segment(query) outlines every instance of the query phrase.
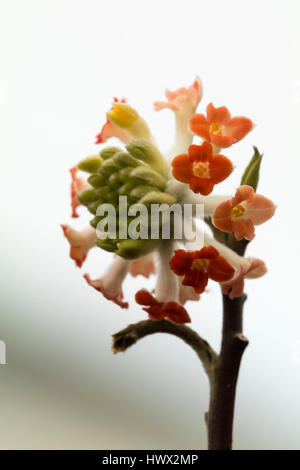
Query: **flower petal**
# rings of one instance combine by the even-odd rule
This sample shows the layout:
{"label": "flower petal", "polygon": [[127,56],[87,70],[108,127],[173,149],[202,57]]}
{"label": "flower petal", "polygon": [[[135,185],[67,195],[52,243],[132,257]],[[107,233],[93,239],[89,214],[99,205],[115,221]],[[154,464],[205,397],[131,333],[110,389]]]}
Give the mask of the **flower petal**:
{"label": "flower petal", "polygon": [[208,274],[211,279],[218,282],[222,282],[230,280],[233,276],[235,272],[235,270],[228,262],[225,258],[219,255],[216,259],[211,260],[208,267]]}
{"label": "flower petal", "polygon": [[195,176],[193,176],[190,180],[190,181],[189,185],[191,190],[196,193],[199,193],[203,195],[209,195],[212,191],[214,187],[214,184],[211,178],[199,178]]}
{"label": "flower petal", "polygon": [[209,277],[207,273],[201,270],[193,269],[191,269],[186,272],[184,279],[182,283],[185,286],[190,286],[194,288],[196,293],[201,294],[205,289],[207,285]]}
{"label": "flower petal", "polygon": [[184,250],[180,249],[174,251],[174,254],[169,263],[170,267],[174,273],[180,276],[183,276],[190,267],[194,258],[193,252],[188,252]]}
{"label": "flower petal", "polygon": [[255,236],[255,228],[253,223],[252,220],[248,219],[243,219],[239,220],[237,219],[233,221],[233,229],[235,237],[238,240],[242,240],[240,239],[244,238],[249,241],[253,240]]}
{"label": "flower petal", "polygon": [[209,162],[212,160],[213,154],[212,146],[209,142],[205,141],[202,145],[191,145],[188,150],[189,156],[192,162]]}
{"label": "flower petal", "polygon": [[167,318],[171,321],[178,324],[182,324],[191,322],[191,320],[185,308],[181,305],[176,302],[169,302],[165,305],[163,310]]}
{"label": "flower petal", "polygon": [[227,148],[234,144],[236,141],[236,139],[230,136],[213,134],[210,134],[209,141],[217,147],[223,148]]}
{"label": "flower petal", "polygon": [[191,132],[199,136],[208,141],[210,141],[209,125],[205,116],[206,115],[200,114],[194,114],[190,119],[189,124]]}
{"label": "flower petal", "polygon": [[254,190],[251,186],[247,185],[243,185],[238,188],[234,197],[232,200],[232,207],[245,200],[252,198],[255,193],[254,194]]}
{"label": "flower petal", "polygon": [[234,298],[239,297],[243,294],[244,288],[244,271],[242,267],[240,266],[237,273],[233,280],[226,282],[222,283],[222,292],[225,294],[229,295],[229,298],[233,300]]}
{"label": "flower petal", "polygon": [[245,117],[233,117],[235,118],[231,118],[226,127],[226,134],[229,136],[234,138],[236,142],[241,140],[243,138],[250,132],[253,127],[253,124],[251,120]]}
{"label": "flower petal", "polygon": [[67,225],[62,224],[61,226],[62,230],[70,245],[70,257],[74,260],[77,267],[81,267],[87,256],[88,252],[95,244],[97,238],[95,229],[89,227],[80,231],[73,229]]}
{"label": "flower petal", "polygon": [[129,133],[124,129],[122,129],[107,119],[100,132],[96,137],[96,141],[95,142],[96,144],[100,144],[104,143],[109,139],[113,137],[115,137],[119,139],[126,144],[127,143],[131,140],[131,137]]}
{"label": "flower petal", "polygon": [[179,276],[178,280],[180,284],[179,293],[179,298],[180,304],[184,305],[187,301],[199,301],[200,299],[200,294],[196,293],[193,287],[189,286],[186,286],[182,285],[182,282],[183,278]]}
{"label": "flower petal", "polygon": [[224,202],[217,206],[213,215],[213,223],[215,227],[227,233],[232,233],[233,229],[233,223],[231,218],[231,214],[232,204],[230,200],[226,201],[224,201]]}
{"label": "flower petal", "polygon": [[172,173],[175,179],[184,183],[188,184],[190,180],[190,179],[193,175],[193,167],[189,157],[187,154],[183,154],[174,158],[172,162]]}
{"label": "flower petal", "polygon": [[130,261],[124,259],[118,256],[117,256],[105,274],[99,278],[94,280],[91,280],[89,275],[85,273],[84,277],[88,283],[90,285],[98,291],[102,293],[107,300],[111,300],[122,308],[128,308],[128,303],[123,301],[122,284],[128,272],[130,265]]}
{"label": "flower petal", "polygon": [[122,308],[126,308],[127,309],[129,305],[128,302],[125,302],[121,299],[123,299],[123,292],[119,291],[114,295],[108,294],[103,284],[103,280],[101,278],[93,280],[92,281],[90,277],[88,274],[84,274],[83,278],[84,277],[88,284],[99,292],[101,292],[106,299],[112,301],[116,304]]}
{"label": "flower petal", "polygon": [[89,188],[90,186],[86,181],[81,178],[77,177],[78,167],[74,167],[70,169],[71,177],[71,204],[72,212],[71,217],[74,218],[80,217],[79,216],[76,209],[80,204],[80,203],[77,198],[77,195],[81,190]]}
{"label": "flower petal", "polygon": [[257,259],[253,259],[249,258],[251,261],[251,265],[247,272],[246,271],[245,277],[250,279],[262,277],[267,272],[267,268],[263,260]]}
{"label": "flower petal", "polygon": [[255,225],[260,225],[268,220],[274,215],[275,211],[275,206],[272,201],[267,198],[263,196],[258,194],[254,194],[250,201],[245,203],[246,214],[251,220]]}
{"label": "flower petal", "polygon": [[141,275],[147,278],[149,278],[151,274],[155,272],[155,267],[154,263],[153,254],[151,253],[149,254],[141,257],[135,260],[133,260],[130,266],[130,274],[134,277]]}
{"label": "flower petal", "polygon": [[232,163],[229,158],[226,157],[222,155],[214,155],[210,164],[210,174],[211,178],[215,184],[217,184],[223,181],[231,174],[233,170],[233,166]]}
{"label": "flower petal", "polygon": [[206,108],[207,118],[207,120],[209,125],[213,123],[218,123],[222,125],[227,125],[231,118],[230,111],[229,113],[228,109],[224,106],[217,108],[211,103],[209,103]]}

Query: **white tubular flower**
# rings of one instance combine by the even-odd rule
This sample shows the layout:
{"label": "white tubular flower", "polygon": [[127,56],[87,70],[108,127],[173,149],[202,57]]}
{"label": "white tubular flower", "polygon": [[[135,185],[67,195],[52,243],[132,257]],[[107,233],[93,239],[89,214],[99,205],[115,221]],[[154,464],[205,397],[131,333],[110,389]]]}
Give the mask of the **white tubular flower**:
{"label": "white tubular flower", "polygon": [[186,151],[189,145],[191,145],[193,136],[189,129],[189,120],[194,114],[202,96],[202,86],[199,78],[197,77],[191,86],[187,88],[182,87],[175,91],[166,90],[165,92],[167,100],[166,102],[154,102],[154,108],[156,111],[167,108],[174,111],[176,120],[176,133],[175,142],[170,153],[170,159],[175,155]]}
{"label": "white tubular flower", "polygon": [[86,258],[88,253],[91,248],[95,246],[96,242],[96,230],[91,227],[86,228],[80,231],[75,230],[67,225],[61,225],[64,234],[68,241],[70,245],[70,257],[74,260],[77,267],[81,267]]}
{"label": "white tubular flower", "polygon": [[97,279],[91,280],[89,275],[85,273],[84,277],[88,284],[103,294],[105,298],[112,301],[118,305],[122,308],[128,308],[128,303],[123,301],[123,296],[122,285],[125,278],[129,270],[130,266],[130,261],[124,259],[117,256],[104,275]]}

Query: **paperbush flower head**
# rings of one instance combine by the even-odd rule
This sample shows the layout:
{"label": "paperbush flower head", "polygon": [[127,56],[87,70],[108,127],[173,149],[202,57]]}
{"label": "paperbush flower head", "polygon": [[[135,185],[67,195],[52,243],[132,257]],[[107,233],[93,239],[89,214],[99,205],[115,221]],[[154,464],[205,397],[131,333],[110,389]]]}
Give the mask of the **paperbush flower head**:
{"label": "paperbush flower head", "polygon": [[[91,215],[90,226],[80,231],[62,224],[64,234],[70,246],[70,256],[80,268],[92,247],[112,253],[112,263],[105,273],[93,281],[88,273],[84,277],[89,285],[122,308],[128,308],[128,295],[123,285],[127,275],[148,277],[156,275],[156,285],[151,293],[144,289],[139,289],[135,297],[137,304],[142,306],[152,321],[165,319],[174,323],[185,323],[191,320],[185,305],[188,301],[200,301],[209,279],[221,284],[224,293],[233,298],[243,295],[244,279],[258,277],[267,272],[263,261],[244,257],[237,253],[230,244],[229,234],[234,233],[237,240],[246,239],[251,241],[254,236],[254,227],[268,220],[274,213],[274,205],[269,199],[255,193],[262,156],[255,148],[255,154],[245,170],[241,184],[234,197],[210,195],[214,189],[233,173],[233,166],[229,155],[221,155],[218,149],[229,147],[243,138],[252,128],[252,120],[242,117],[232,118],[226,107],[216,108],[211,104],[206,107],[206,115],[195,112],[203,93],[201,83],[197,78],[189,87],[166,92],[167,101],[155,101],[155,111],[167,108],[175,112],[176,134],[174,145],[167,155],[163,155],[156,143],[145,120],[128,102],[115,100],[106,115],[107,119],[95,142],[101,145],[99,152],[83,159],[71,170],[72,180],[71,194],[73,218],[78,216],[77,210],[79,205],[85,206]],[[194,234],[194,240],[190,239],[180,224],[189,221]],[[207,230],[213,229],[214,238],[204,229],[204,223],[199,218],[198,206],[203,208]],[[120,146],[103,146],[112,136],[120,140]],[[193,142],[194,134],[203,138],[202,142]],[[79,171],[88,175],[86,179],[78,175]],[[187,205],[191,210],[186,213]]]}

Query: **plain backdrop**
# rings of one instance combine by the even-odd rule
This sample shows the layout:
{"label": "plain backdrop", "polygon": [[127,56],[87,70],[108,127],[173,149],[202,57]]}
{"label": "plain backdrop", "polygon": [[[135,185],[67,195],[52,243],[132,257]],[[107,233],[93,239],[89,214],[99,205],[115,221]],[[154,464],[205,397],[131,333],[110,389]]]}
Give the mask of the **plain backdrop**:
{"label": "plain backdrop", "polygon": [[[200,111],[212,100],[216,106],[227,105],[233,115],[246,115],[256,123],[255,130],[240,143],[226,151],[236,166],[234,174],[217,191],[233,193],[256,144],[264,154],[259,191],[277,203],[276,217],[259,228],[247,254],[265,259],[270,271],[264,278],[246,283],[248,299],[245,309],[245,332],[251,343],[244,356],[238,387],[234,439],[236,449],[300,449],[300,331],[299,292],[299,126],[300,102],[299,27],[300,4],[298,0],[155,1],[49,0],[0,0],[0,71],[1,241],[0,245],[1,283],[0,339],[7,343],[7,365],[0,365],[0,447],[4,449],[140,449],[206,449],[204,416],[208,403],[208,386],[206,377],[196,356],[185,344],[172,337],[160,335],[143,340],[124,355],[114,356],[110,349],[111,335],[131,322],[145,318],[145,314],[133,301],[134,292],[143,286],[152,288],[155,280],[127,279],[124,292],[131,304],[129,310],[121,310],[88,286],[81,276],[87,271],[93,277],[102,274],[112,258],[108,253],[95,250],[80,271],[68,257],[68,247],[59,227],[59,223],[71,223],[69,203],[69,169],[83,157],[100,149],[93,142],[103,123],[113,96],[126,97],[148,121],[161,149],[167,150],[173,139],[174,123],[171,111],[153,112],[153,101],[164,99],[164,89],[190,85],[197,74],[205,85]],[[221,304],[218,286],[212,284],[200,302],[188,305],[193,327],[218,350],[220,340]],[[81,228],[87,224],[88,214],[80,210],[82,217],[72,225]]]}

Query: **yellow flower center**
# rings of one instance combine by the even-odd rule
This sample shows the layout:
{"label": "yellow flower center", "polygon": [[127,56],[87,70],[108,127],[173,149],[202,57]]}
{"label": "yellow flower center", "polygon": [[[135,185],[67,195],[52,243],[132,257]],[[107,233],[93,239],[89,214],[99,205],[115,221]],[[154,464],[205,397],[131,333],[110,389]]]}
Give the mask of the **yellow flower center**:
{"label": "yellow flower center", "polygon": [[223,135],[223,127],[220,123],[216,122],[210,125],[210,132],[211,134],[215,134],[221,136]]}
{"label": "yellow flower center", "polygon": [[194,269],[200,271],[207,271],[208,266],[209,262],[209,260],[207,259],[195,259],[192,264],[191,269]]}
{"label": "yellow flower center", "polygon": [[109,112],[108,110],[107,116],[109,120],[120,127],[125,128],[125,129],[130,127],[139,117],[137,112],[130,106],[124,103],[122,103],[116,102],[118,103],[114,103],[113,107]]}
{"label": "yellow flower center", "polygon": [[238,204],[232,208],[231,213],[232,218],[237,218],[241,217],[245,214],[246,210],[241,204]]}
{"label": "yellow flower center", "polygon": [[193,171],[194,175],[200,178],[209,178],[209,169],[207,164],[202,162],[195,162],[193,166]]}

